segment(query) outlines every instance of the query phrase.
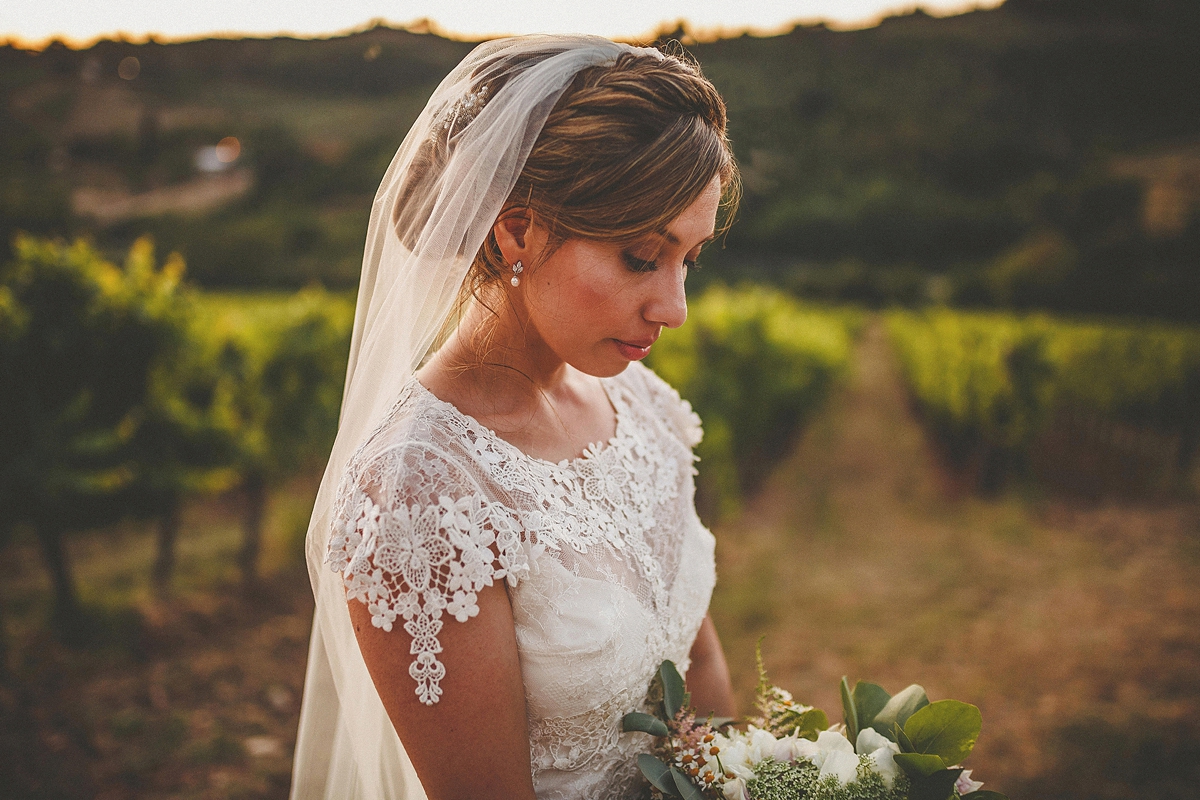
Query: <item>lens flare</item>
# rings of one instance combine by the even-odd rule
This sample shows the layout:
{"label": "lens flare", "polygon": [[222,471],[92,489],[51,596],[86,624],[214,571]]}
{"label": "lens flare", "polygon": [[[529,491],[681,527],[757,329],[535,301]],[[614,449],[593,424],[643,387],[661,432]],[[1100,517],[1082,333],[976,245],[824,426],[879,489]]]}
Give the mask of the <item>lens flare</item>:
{"label": "lens flare", "polygon": [[240,141],[235,137],[229,136],[222,139],[216,146],[216,155],[218,160],[224,164],[228,164],[236,161],[240,154],[241,148]]}
{"label": "lens flare", "polygon": [[121,60],[118,66],[118,74],[120,78],[129,81],[133,80],[139,76],[141,67],[140,62],[135,56],[127,56]]}

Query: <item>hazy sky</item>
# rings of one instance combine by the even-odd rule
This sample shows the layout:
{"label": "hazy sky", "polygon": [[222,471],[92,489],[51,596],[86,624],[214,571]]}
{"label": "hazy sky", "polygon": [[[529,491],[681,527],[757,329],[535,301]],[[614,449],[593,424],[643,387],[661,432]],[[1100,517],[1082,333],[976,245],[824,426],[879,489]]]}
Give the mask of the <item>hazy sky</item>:
{"label": "hazy sky", "polygon": [[998,5],[1000,0],[929,0],[919,3],[896,0],[624,0],[326,0],[3,0],[0,4],[0,37],[37,43],[56,36],[79,42],[122,33],[137,39],[152,33],[168,38],[190,38],[213,34],[328,34],[359,27],[376,18],[400,25],[425,17],[434,20],[442,30],[469,37],[491,34],[547,32],[582,32],[615,37],[635,37],[655,30],[662,23],[685,19],[698,30],[777,30],[792,22],[823,19],[835,25],[851,27],[868,24],[888,12],[909,10],[918,5],[932,13],[943,14]]}

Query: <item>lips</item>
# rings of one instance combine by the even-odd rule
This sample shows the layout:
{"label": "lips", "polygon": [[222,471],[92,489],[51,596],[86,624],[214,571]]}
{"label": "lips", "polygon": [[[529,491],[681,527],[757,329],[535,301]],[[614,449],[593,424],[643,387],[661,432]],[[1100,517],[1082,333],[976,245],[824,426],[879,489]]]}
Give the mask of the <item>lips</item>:
{"label": "lips", "polygon": [[653,338],[632,341],[614,340],[618,349],[625,358],[632,361],[641,359],[648,355],[651,347],[655,340],[654,338]]}

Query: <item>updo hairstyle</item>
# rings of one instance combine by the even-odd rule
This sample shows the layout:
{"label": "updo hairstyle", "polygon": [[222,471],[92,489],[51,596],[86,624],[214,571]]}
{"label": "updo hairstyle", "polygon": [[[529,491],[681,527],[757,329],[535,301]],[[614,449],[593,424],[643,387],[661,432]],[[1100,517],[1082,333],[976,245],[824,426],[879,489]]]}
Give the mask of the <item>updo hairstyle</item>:
{"label": "updo hairstyle", "polygon": [[[500,215],[527,208],[551,236],[550,253],[570,237],[613,242],[630,242],[663,230],[695,202],[715,174],[720,177],[722,192],[720,228],[728,226],[739,197],[738,173],[726,133],[726,105],[713,85],[680,47],[681,55],[622,53],[612,63],[582,69],[557,102],[541,131]],[[463,290],[481,300],[491,287],[507,282],[511,273],[492,232],[473,260]]]}

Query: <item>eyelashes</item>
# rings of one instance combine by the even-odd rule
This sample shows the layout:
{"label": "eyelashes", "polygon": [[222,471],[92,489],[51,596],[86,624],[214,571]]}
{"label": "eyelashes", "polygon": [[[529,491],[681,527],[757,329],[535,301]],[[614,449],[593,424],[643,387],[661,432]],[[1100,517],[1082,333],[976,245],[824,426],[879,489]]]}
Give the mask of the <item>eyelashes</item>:
{"label": "eyelashes", "polygon": [[[627,267],[632,271],[638,273],[652,272],[658,269],[657,263],[653,260],[649,260],[641,259],[625,251],[622,255]],[[693,271],[697,270],[701,267],[695,259],[686,259],[682,262],[688,271]]]}

